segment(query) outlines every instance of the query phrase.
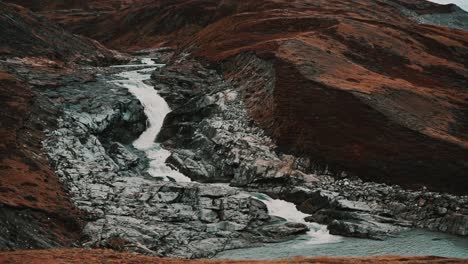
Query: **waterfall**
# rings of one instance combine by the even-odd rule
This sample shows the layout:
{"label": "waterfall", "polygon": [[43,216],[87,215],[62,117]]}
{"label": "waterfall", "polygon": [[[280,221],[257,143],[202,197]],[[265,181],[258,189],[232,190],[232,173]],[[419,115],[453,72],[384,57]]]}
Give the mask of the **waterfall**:
{"label": "waterfall", "polygon": [[297,209],[295,204],[282,200],[277,199],[273,199],[265,194],[257,193],[252,197],[260,200],[265,203],[268,209],[270,215],[277,216],[282,218],[290,222],[294,222],[306,224],[310,230],[307,234],[310,238],[307,243],[310,244],[316,244],[333,243],[341,241],[341,237],[329,234],[329,232],[326,226],[316,223],[311,223],[304,220],[309,215],[301,212]]}
{"label": "waterfall", "polygon": [[[155,139],[162,127],[165,117],[171,110],[166,102],[157,92],[152,86],[146,84],[144,81],[150,80],[151,72],[162,65],[155,64],[153,60],[146,58],[141,60],[143,64],[139,64],[138,66],[146,65],[155,66],[138,70],[123,72],[117,75],[123,79],[114,81],[116,84],[126,88],[140,101],[144,108],[144,111],[148,119],[148,127],[133,144],[135,148],[144,151],[150,162],[148,172],[152,177],[168,180],[173,180],[179,182],[189,182],[192,180],[178,171],[166,165],[165,161],[171,154],[168,150],[164,149],[160,144],[155,142]],[[129,65],[133,67],[134,65]]]}

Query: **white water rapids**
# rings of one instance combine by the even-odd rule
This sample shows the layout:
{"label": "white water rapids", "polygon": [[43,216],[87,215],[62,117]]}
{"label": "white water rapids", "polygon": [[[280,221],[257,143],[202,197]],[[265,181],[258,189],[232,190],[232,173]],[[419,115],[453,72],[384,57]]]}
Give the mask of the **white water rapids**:
{"label": "white water rapids", "polygon": [[339,236],[335,236],[330,234],[326,226],[316,223],[306,222],[304,219],[309,215],[301,212],[296,208],[295,204],[282,200],[277,199],[273,199],[265,194],[258,194],[254,196],[254,197],[260,200],[267,205],[268,210],[270,215],[277,216],[285,219],[290,222],[302,223],[308,226],[310,230],[307,234],[311,237],[307,242],[307,244],[317,244],[332,243],[339,242],[342,238]]}
{"label": "white water rapids", "polygon": [[[167,103],[157,92],[153,87],[143,82],[149,79],[153,70],[164,65],[157,65],[150,59],[142,59],[142,63],[156,67],[153,67],[137,70],[123,72],[117,75],[124,80],[115,81],[115,83],[126,88],[140,101],[144,108],[144,111],[148,119],[148,127],[133,144],[135,148],[144,151],[150,162],[148,172],[152,177],[159,178],[166,180],[174,180],[178,182],[190,182],[190,179],[178,171],[168,166],[165,162],[171,153],[163,148],[160,144],[155,142],[155,139],[162,127],[165,116],[171,111]],[[130,65],[131,68],[136,65]]]}
{"label": "white water rapids", "polygon": [[[116,67],[139,67],[147,65],[147,68],[123,72],[117,75],[123,79],[112,82],[128,89],[142,104],[149,123],[147,130],[132,144],[139,150],[144,151],[150,161],[148,172],[151,176],[167,180],[173,179],[178,182],[188,182],[192,180],[178,171],[166,165],[165,161],[172,154],[158,143],[154,142],[163,124],[165,116],[171,111],[167,103],[157,92],[153,87],[144,83],[144,81],[150,79],[151,72],[156,68],[164,66],[156,64],[149,58],[145,58],[140,61],[144,64],[120,65]],[[269,214],[283,218],[291,222],[304,223],[311,229],[307,234],[311,237],[307,243],[314,244],[332,243],[340,240],[340,237],[329,234],[326,226],[314,223],[309,223],[304,220],[308,215],[298,211],[295,205],[286,201],[273,199],[263,194],[257,194],[253,196],[266,204],[268,208]]]}

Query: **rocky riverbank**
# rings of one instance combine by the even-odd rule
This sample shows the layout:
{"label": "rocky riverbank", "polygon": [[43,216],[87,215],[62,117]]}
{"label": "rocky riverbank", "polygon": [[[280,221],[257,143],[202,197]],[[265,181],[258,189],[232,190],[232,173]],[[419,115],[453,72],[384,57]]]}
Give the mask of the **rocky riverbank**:
{"label": "rocky riverbank", "polygon": [[268,136],[254,124],[247,113],[245,103],[261,108],[270,107],[261,103],[268,95],[268,91],[254,91],[262,94],[251,99],[247,96],[256,80],[269,71],[268,65],[259,60],[252,59],[242,75],[245,82],[241,83],[229,78],[229,71],[224,76],[213,70],[208,69],[195,60],[183,57],[173,59],[173,63],[154,72],[152,76],[154,86],[171,105],[174,111],[168,115],[158,139],[173,152],[168,161],[194,180],[205,182],[226,182],[250,191],[262,192],[294,203],[304,212],[312,215],[308,220],[327,224],[332,234],[378,239],[383,239],[389,235],[393,235],[407,228],[418,227],[465,236],[468,232],[468,197],[437,193],[424,190],[417,191],[407,190],[397,186],[368,182],[346,177],[346,172],[342,171],[337,178],[337,172],[329,172],[327,166],[317,166],[311,160],[282,153]]}
{"label": "rocky riverbank", "polygon": [[74,204],[87,215],[83,241],[85,246],[100,247],[121,248],[152,255],[191,258],[209,257],[223,250],[251,246],[263,242],[283,241],[289,237],[306,232],[307,228],[304,224],[286,223],[268,215],[268,211],[265,204],[238,189],[230,187],[205,185],[197,183],[179,183],[163,181],[149,176],[146,172],[147,159],[130,144],[145,128],[146,119],[142,106],[137,99],[132,96],[127,89],[109,81],[109,77],[102,77],[93,82],[78,86],[66,85],[43,93],[59,103],[63,113],[59,120],[57,129],[48,133],[44,144],[44,148],[63,183],[68,189]]}

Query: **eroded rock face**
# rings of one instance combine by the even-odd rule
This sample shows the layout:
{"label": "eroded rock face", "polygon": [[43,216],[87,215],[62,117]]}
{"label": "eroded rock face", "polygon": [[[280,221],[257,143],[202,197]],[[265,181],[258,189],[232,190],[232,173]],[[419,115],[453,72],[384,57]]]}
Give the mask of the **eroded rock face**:
{"label": "eroded rock face", "polygon": [[79,238],[81,226],[81,214],[70,201],[66,192],[42,150],[41,142],[45,137],[42,129],[54,127],[58,112],[46,98],[37,95],[32,87],[17,76],[4,72],[3,66],[0,62],[0,92],[1,96],[0,131],[1,142],[0,149],[0,250],[7,250],[56,247],[61,246],[69,246]]}
{"label": "eroded rock face", "polygon": [[425,24],[436,25],[452,28],[464,30],[468,30],[468,13],[459,7],[453,4],[441,5],[434,5],[431,3],[423,1],[417,1],[413,3],[406,1],[401,1],[403,5],[399,8],[403,13],[419,23]]}
{"label": "eroded rock face", "polygon": [[[335,175],[339,175],[344,171],[367,180],[395,183],[414,188],[426,185],[433,189],[447,191],[464,193],[466,149],[463,144],[459,146],[428,137],[425,131],[421,134],[412,130],[412,125],[422,128],[413,114],[418,115],[406,106],[405,99],[411,105],[417,107],[416,111],[424,111],[425,106],[439,108],[437,104],[426,104],[427,100],[412,92],[392,91],[387,86],[383,94],[366,91],[341,91],[313,81],[306,80],[298,81],[303,76],[319,76],[327,73],[318,66],[315,71],[307,71],[303,62],[299,62],[298,67],[288,58],[273,59],[273,71],[265,71],[263,65],[271,61],[266,55],[260,63],[255,63],[258,58],[243,54],[236,57],[224,67],[227,79],[246,92],[245,101],[251,117],[272,136],[282,151],[295,153],[305,158],[303,164],[309,167],[309,173],[321,168],[326,168]],[[291,40],[281,48],[280,54],[287,55],[294,51],[303,54],[301,58],[319,56],[306,54],[314,50],[308,48],[306,44]],[[332,58],[323,57],[313,63],[331,62]],[[409,128],[397,124],[404,119]],[[434,122],[434,117],[426,116],[429,123]],[[452,112],[458,116],[459,111],[457,106]],[[437,149],[438,156],[428,155]],[[465,137],[465,133],[460,129],[459,137]],[[362,83],[354,87],[361,89]],[[386,149],[381,153],[378,149]],[[458,104],[463,108],[464,103]],[[417,161],[411,162],[415,157]]]}
{"label": "eroded rock face", "polygon": [[[462,31],[416,24],[404,16],[408,10],[416,12],[416,19],[429,13],[419,12],[433,6],[424,1],[416,1],[416,8],[408,1],[182,1],[152,1],[123,10],[75,11],[65,12],[55,18],[76,31],[104,40],[115,47],[135,48],[177,44],[181,62],[185,51],[207,60],[224,74],[208,70],[194,60],[176,64],[153,75],[157,88],[177,109],[169,116],[160,139],[175,152],[168,161],[193,178],[205,182],[226,182],[293,201],[304,209],[313,211],[315,221],[324,221],[336,233],[361,237],[381,238],[408,225],[465,235],[467,228],[466,197],[406,191],[395,187],[357,181],[332,181],[328,176],[345,176],[353,174],[368,180],[398,183],[415,188],[426,184],[432,189],[466,193],[466,137],[466,34]],[[90,215],[86,231],[90,245],[132,249],[152,254],[191,257],[209,256],[219,250],[245,246],[260,241],[276,241],[279,237],[304,232],[306,227],[295,224],[272,226],[261,203],[245,197],[239,190],[228,188],[208,190],[197,184],[160,183],[147,178],[144,172],[144,157],[127,145],[143,128],[142,107],[124,91],[103,85],[105,90],[73,87],[72,77],[64,89],[46,92],[50,99],[65,106],[64,115],[46,143],[50,157],[78,206]],[[21,56],[14,62],[51,67],[62,67],[62,63],[42,58],[26,58],[42,53],[57,60],[100,64],[116,57],[95,43],[61,32],[60,28],[34,27],[48,24],[23,9],[0,4],[1,10],[11,15],[0,17],[5,35],[18,30],[18,39],[3,39],[1,54],[6,57]],[[63,85],[58,75],[36,76],[26,68],[22,76],[33,76],[31,83],[46,90]],[[318,187],[333,194],[333,202],[327,204],[327,197],[311,205],[303,204]],[[35,196],[27,196],[12,201],[36,206]],[[77,3],[73,0],[72,7],[88,9],[93,1]],[[113,92],[95,96],[103,102],[92,99],[96,91]],[[217,192],[225,193],[223,197],[210,197]],[[164,224],[151,225],[156,217]],[[51,3],[51,9],[65,8]],[[26,165],[33,167],[38,159]],[[454,23],[450,14],[448,24]],[[30,93],[19,97],[30,98]]]}
{"label": "eroded rock face", "polygon": [[98,216],[88,223],[84,231],[94,245],[107,246],[111,238],[115,236],[125,241],[125,247],[139,252],[162,256],[197,258],[212,256],[220,251],[235,248],[250,246],[254,243],[269,241],[280,241],[292,235],[304,233],[307,229],[306,225],[292,226],[288,224],[282,224],[270,228],[282,230],[279,236],[267,233],[262,233],[263,227],[270,219],[265,205],[257,200],[232,188],[197,184],[178,184],[166,182],[157,182],[136,177],[130,178],[121,178],[111,186],[112,190],[112,203],[106,200],[94,201],[103,205],[97,207],[102,209],[102,216]]}
{"label": "eroded rock face", "polygon": [[194,60],[189,60],[154,71],[152,77],[153,83],[158,91],[171,105],[174,110],[166,117],[165,123],[157,139],[173,151],[168,161],[194,180],[202,182],[228,182],[232,185],[242,187],[261,185],[271,183],[275,186],[288,185],[290,181],[300,182],[307,181],[313,181],[314,179],[293,168],[294,157],[275,153],[276,145],[262,130],[252,124],[242,99],[243,92],[226,82],[215,71],[207,69]]}
{"label": "eroded rock face", "polygon": [[[465,122],[466,118],[466,94],[463,89],[467,74],[465,65],[467,33],[434,27],[417,25],[403,17],[396,18],[399,13],[381,10],[381,6],[360,2],[346,5],[365,9],[372,8],[376,11],[367,13],[365,20],[357,19],[362,13],[352,15],[353,11],[346,11],[343,17],[336,15],[341,8],[337,2],[332,15],[325,12],[304,18],[295,16],[312,8],[296,3],[287,5],[288,12],[273,12],[252,8],[253,13],[229,16],[211,24],[194,37],[187,46],[196,56],[206,58],[215,64],[227,61],[223,68],[226,79],[246,91],[245,98],[250,117],[271,136],[282,150],[309,158],[312,164],[321,164],[337,174],[344,170],[359,177],[369,180],[401,184],[407,187],[417,188],[424,185],[436,190],[466,193],[466,159],[467,155]],[[434,39],[434,35],[443,36],[456,42]],[[441,101],[432,95],[446,93],[445,99]],[[241,53],[254,50],[257,58]],[[273,71],[265,71],[263,64],[269,64]],[[372,17],[381,11],[384,19]],[[253,31],[266,33],[253,35]],[[316,0],[313,5],[321,5]],[[262,63],[254,63],[260,58]]]}

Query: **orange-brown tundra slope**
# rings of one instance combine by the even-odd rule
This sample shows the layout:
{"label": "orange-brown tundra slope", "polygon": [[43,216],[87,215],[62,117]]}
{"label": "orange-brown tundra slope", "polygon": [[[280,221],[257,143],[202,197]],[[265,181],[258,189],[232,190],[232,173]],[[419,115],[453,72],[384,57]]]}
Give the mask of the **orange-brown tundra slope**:
{"label": "orange-brown tundra slope", "polygon": [[467,263],[465,260],[449,258],[429,257],[403,257],[389,256],[375,257],[353,258],[329,258],[325,257],[311,258],[298,258],[279,260],[260,260],[256,261],[252,260],[243,261],[227,260],[193,260],[171,259],[165,259],[128,253],[117,252],[109,250],[62,249],[60,250],[27,251],[5,252],[0,252],[0,263],[13,264],[19,263],[24,264],[71,264],[75,263],[79,264],[84,263],[109,263],[130,264],[134,263],[175,264],[183,263],[206,264],[258,264],[262,263],[281,264],[304,264],[308,263],[313,264],[369,264],[373,263],[386,264],[438,264],[461,263]]}
{"label": "orange-brown tundra slope", "polygon": [[105,48],[97,42],[65,32],[59,27],[36,16],[25,8],[0,2],[0,66],[0,238],[0,248],[8,249],[48,248],[54,246],[70,245],[79,238],[82,219],[81,214],[72,204],[69,196],[54,172],[42,150],[42,143],[45,130],[53,130],[59,113],[47,99],[41,97],[34,88],[44,89],[57,87],[60,81],[87,81],[91,77],[87,75],[82,76],[73,70],[74,63],[97,64],[114,61],[116,53]]}
{"label": "orange-brown tundra slope", "polygon": [[[50,247],[51,245],[68,244],[79,238],[80,219],[79,213],[70,202],[68,196],[41,150],[41,142],[44,138],[43,127],[53,127],[53,121],[46,116],[54,114],[52,108],[50,113],[40,109],[35,101],[35,95],[29,86],[10,74],[0,71],[0,96],[1,100],[0,127],[0,136],[2,140],[0,144],[0,207],[1,223],[0,232],[7,241],[0,241],[0,245],[4,248],[11,248]],[[31,118],[31,112],[43,112],[39,117]]]}

